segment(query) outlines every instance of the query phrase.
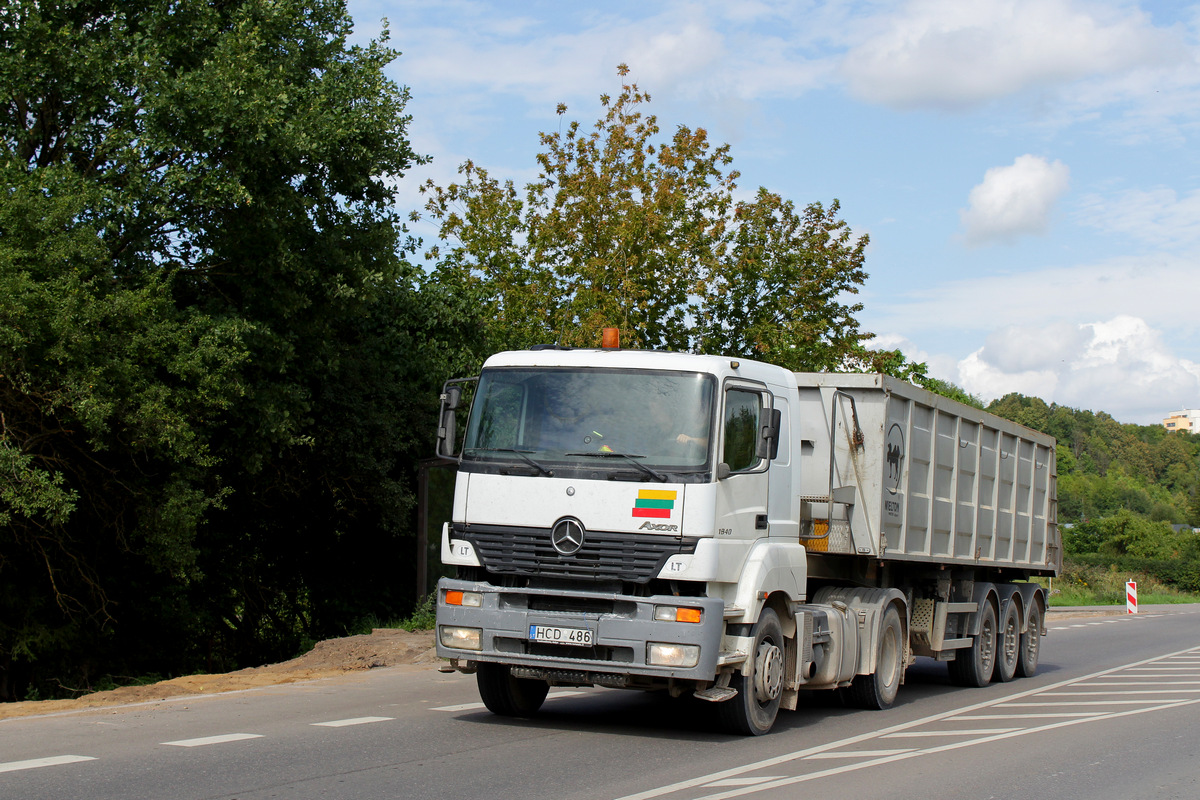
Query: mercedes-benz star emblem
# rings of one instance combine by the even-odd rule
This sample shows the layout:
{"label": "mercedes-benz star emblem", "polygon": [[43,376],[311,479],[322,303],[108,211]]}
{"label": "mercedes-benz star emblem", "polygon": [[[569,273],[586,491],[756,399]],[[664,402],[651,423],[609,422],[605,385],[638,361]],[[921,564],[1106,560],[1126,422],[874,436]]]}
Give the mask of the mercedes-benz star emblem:
{"label": "mercedes-benz star emblem", "polygon": [[563,518],[556,522],[551,531],[551,541],[556,551],[563,555],[572,555],[578,552],[584,543],[584,528],[578,520],[571,518]]}

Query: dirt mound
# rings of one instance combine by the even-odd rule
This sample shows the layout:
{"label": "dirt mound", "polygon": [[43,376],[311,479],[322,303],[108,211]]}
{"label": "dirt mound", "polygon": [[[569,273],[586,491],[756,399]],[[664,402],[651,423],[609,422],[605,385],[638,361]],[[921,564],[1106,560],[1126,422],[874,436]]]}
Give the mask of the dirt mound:
{"label": "dirt mound", "polygon": [[155,701],[174,697],[224,692],[317,679],[375,668],[407,665],[424,668],[438,663],[431,631],[412,632],[396,629],[375,629],[370,633],[319,642],[310,652],[290,661],[222,674],[192,675],[143,686],[131,686],[91,694],[70,700],[53,700],[0,704],[0,719],[13,717],[64,712],[97,707]]}

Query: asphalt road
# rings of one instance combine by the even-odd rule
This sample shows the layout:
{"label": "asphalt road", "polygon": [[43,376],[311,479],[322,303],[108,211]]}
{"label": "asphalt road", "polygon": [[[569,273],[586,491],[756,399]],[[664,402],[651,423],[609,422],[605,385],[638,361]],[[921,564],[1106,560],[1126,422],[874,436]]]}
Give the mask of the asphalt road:
{"label": "asphalt road", "polygon": [[812,796],[875,798],[1200,798],[1200,606],[1143,607],[1140,615],[1051,619],[1038,676],[974,690],[950,687],[945,666],[923,659],[908,671],[897,705],[884,713],[843,709],[829,692],[812,696],[795,712],[785,712],[767,737],[741,738],[720,733],[707,703],[613,690],[555,691],[535,721],[497,719],[481,708],[471,677],[387,668],[337,680],[58,715],[0,720],[0,796],[3,800],[137,798],[252,800],[266,799],[581,798],[690,800],[744,797],[766,800]]}

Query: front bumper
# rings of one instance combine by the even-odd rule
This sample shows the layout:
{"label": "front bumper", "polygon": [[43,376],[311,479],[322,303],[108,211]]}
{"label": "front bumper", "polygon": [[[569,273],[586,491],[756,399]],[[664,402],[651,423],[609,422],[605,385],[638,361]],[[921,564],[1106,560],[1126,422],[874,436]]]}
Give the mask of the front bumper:
{"label": "front bumper", "polygon": [[[614,684],[613,676],[713,681],[724,627],[724,602],[719,598],[661,596],[637,597],[591,591],[498,587],[485,583],[444,578],[438,583],[437,654],[460,662],[471,661],[495,662],[545,671],[547,675],[575,675],[574,682]],[[591,647],[576,647],[530,641],[530,627],[536,625],[590,629],[595,639]],[[648,662],[650,643],[698,647],[698,663],[691,667],[655,665]],[[442,629],[448,627],[480,629],[479,650],[452,648],[442,643]],[[655,620],[655,607],[701,608],[701,619],[699,623]],[[478,607],[446,605],[447,591],[475,592],[482,597]]]}

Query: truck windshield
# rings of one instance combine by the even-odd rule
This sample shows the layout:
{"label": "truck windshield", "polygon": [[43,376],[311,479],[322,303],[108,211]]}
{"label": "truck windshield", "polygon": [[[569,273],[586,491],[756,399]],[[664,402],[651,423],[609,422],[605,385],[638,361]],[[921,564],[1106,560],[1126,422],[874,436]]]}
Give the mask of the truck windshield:
{"label": "truck windshield", "polygon": [[534,463],[543,475],[547,468],[629,473],[631,480],[664,479],[672,473],[699,473],[708,469],[715,379],[700,373],[635,370],[543,368],[491,368],[482,373],[468,423],[463,456],[472,461]]}

